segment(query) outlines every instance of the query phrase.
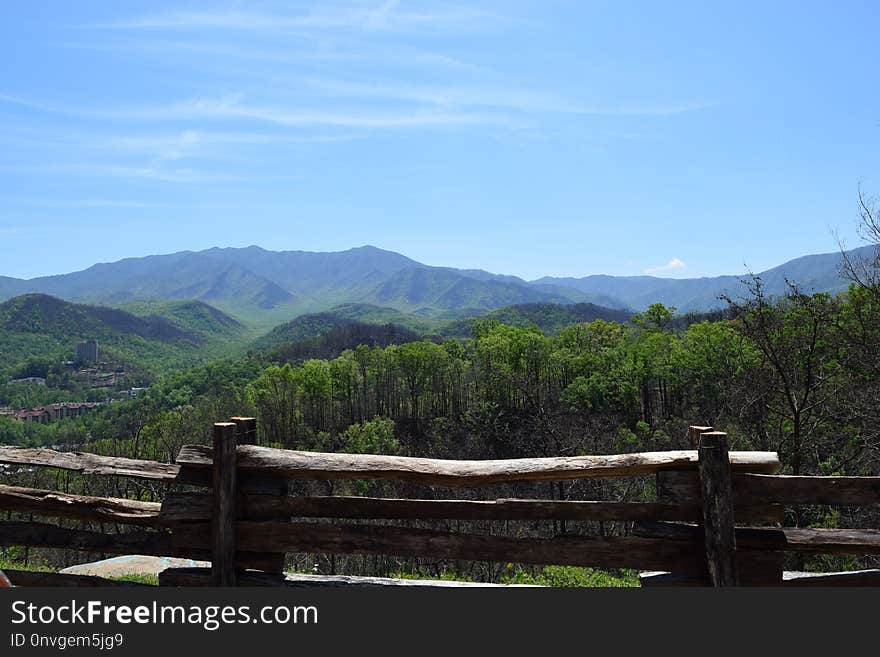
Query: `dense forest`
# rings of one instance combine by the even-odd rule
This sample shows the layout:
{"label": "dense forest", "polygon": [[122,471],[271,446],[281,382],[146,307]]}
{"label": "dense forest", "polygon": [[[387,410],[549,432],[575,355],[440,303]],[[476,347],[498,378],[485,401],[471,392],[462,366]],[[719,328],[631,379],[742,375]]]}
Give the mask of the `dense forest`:
{"label": "dense forest", "polygon": [[[759,276],[744,281],[740,295],[724,298],[726,310],[711,316],[677,316],[675,309],[658,303],[622,322],[595,319],[545,331],[535,324],[511,325],[489,317],[473,323],[470,338],[424,337],[393,325],[343,324],[316,336],[185,370],[165,377],[141,397],[105,408],[93,415],[41,427],[0,418],[0,444],[73,446],[108,454],[172,461],[182,444],[208,442],[212,422],[249,413],[258,418],[260,443],[294,449],[476,459],[612,453],[685,448],[688,424],[707,424],[728,432],[733,449],[778,451],[786,474],[877,475],[880,466],[880,255],[871,260],[845,262],[851,288],[841,295],[805,293],[792,284],[784,297],[769,297]],[[424,563],[407,560],[289,555],[291,568],[362,574],[429,571],[479,579],[530,581],[549,575],[530,569],[505,570],[505,564]],[[498,495],[582,499],[638,500],[651,498],[652,481],[588,481],[512,486]],[[878,510],[855,508],[839,510],[818,506],[794,511],[787,521],[796,526],[878,526]],[[323,493],[433,495],[431,491],[403,484],[326,482],[309,485]],[[557,523],[550,532],[627,533],[627,523]],[[145,499],[161,497],[160,489],[115,480],[102,492]],[[813,557],[795,564],[800,568],[829,569],[861,565],[849,559]],[[506,523],[503,528],[471,523],[486,531],[539,532],[531,523]],[[877,213],[865,211],[864,225],[879,244]],[[35,486],[43,472],[6,476]],[[58,475],[69,488],[85,484],[73,475]],[[40,558],[61,559],[48,552]]]}

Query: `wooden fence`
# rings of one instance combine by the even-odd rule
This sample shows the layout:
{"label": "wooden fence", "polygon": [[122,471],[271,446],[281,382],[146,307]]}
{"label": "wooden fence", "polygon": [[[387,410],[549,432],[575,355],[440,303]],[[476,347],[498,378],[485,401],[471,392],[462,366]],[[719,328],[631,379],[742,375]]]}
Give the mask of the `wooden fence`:
{"label": "wooden fence", "polygon": [[[783,573],[785,552],[880,555],[880,531],[873,529],[811,529],[782,527],[785,505],[880,505],[880,477],[796,477],[776,475],[781,466],[776,453],[728,451],[726,434],[703,427],[691,427],[691,450],[570,457],[471,461],[356,454],[331,454],[282,450],[254,445],[256,425],[252,418],[235,418],[230,422],[215,424],[213,446],[183,446],[175,464],[39,449],[0,447],[0,463],[13,468],[55,468],[89,475],[135,477],[168,485],[162,503],[69,494],[0,484],[0,509],[24,514],[136,526],[133,530],[115,534],[62,527],[32,520],[0,522],[0,545],[68,549],[107,554],[141,554],[211,560],[211,568],[167,569],[160,576],[160,585],[304,585],[310,578],[282,574],[286,552],[367,555],[639,569],[643,586],[822,585],[880,585],[880,570],[815,575]],[[522,499],[417,499],[338,496],[288,496],[288,480],[392,480],[445,488],[481,488],[503,483],[557,481],[601,477],[633,477],[646,475],[656,477],[656,501],[640,502]],[[627,521],[632,530],[621,536],[556,535],[542,538],[444,531],[365,522],[379,519],[390,521],[429,520]],[[7,573],[16,585],[95,586],[115,583],[92,577],[13,571]]]}

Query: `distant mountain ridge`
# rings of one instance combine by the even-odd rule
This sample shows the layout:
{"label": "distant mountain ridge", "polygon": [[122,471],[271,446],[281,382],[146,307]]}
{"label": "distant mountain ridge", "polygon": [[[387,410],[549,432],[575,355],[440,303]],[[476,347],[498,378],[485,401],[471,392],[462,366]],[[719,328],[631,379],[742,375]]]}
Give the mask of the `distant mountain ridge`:
{"label": "distant mountain ridge", "polygon": [[[737,294],[741,289],[739,275],[689,279],[667,279],[648,276],[621,277],[600,275],[577,278],[546,277],[531,281],[481,270],[427,266],[401,254],[366,245],[340,252],[270,251],[253,245],[246,248],[214,248],[197,252],[187,251],[97,264],[83,271],[26,280],[0,276],[0,301],[28,293],[43,293],[70,301],[123,307],[142,302],[197,300],[208,303],[248,325],[269,328],[302,314],[320,312],[345,304],[367,304],[386,307],[427,319],[451,320],[488,312],[510,305],[590,303],[618,310],[639,311],[656,302],[675,306],[681,311],[704,311],[719,307],[718,294]],[[841,253],[804,256],[760,273],[770,294],[784,294],[786,278],[800,284],[805,290],[838,292],[848,285],[840,273]],[[853,256],[867,255],[872,246],[852,251]]]}
{"label": "distant mountain ridge", "polygon": [[[736,297],[744,291],[741,281],[747,275],[731,275],[712,277],[673,279],[648,276],[636,276],[626,277],[602,275],[594,275],[581,278],[564,278],[544,277],[531,282],[535,285],[551,285],[557,288],[566,288],[589,294],[607,296],[635,310],[643,310],[653,302],[677,307],[680,312],[699,312],[713,310],[724,305],[717,297],[724,294]],[[842,276],[843,255],[839,252],[800,257],[773,268],[755,274],[761,278],[768,295],[782,295],[788,290],[787,281],[794,283],[806,292],[825,292],[838,293],[848,288],[848,281]],[[877,247],[867,246],[848,251],[848,256],[855,259],[862,259],[870,256]]]}

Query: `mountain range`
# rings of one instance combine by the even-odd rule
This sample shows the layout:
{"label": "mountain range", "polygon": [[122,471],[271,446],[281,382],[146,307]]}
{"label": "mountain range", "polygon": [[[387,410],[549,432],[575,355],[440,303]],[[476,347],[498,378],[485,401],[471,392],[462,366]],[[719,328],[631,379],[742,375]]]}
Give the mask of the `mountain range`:
{"label": "mountain range", "polygon": [[[365,304],[394,310],[431,321],[453,321],[511,305],[588,303],[623,311],[640,311],[656,301],[677,307],[680,312],[711,310],[720,306],[719,294],[738,294],[743,288],[737,275],[686,279],[634,276],[593,275],[580,278],[546,277],[531,281],[479,270],[429,266],[394,252],[368,246],[338,252],[272,251],[253,246],[245,248],[216,248],[134,258],[94,265],[82,271],[27,280],[0,276],[0,301],[24,294],[39,293],[74,302],[114,306],[140,314],[145,305],[194,300],[210,304],[253,328],[268,328],[306,313],[322,312],[341,305]],[[841,275],[841,252],[804,256],[760,273],[769,295],[784,294],[788,279],[808,291],[840,292],[848,283]],[[874,246],[849,251],[851,257],[866,257]]]}

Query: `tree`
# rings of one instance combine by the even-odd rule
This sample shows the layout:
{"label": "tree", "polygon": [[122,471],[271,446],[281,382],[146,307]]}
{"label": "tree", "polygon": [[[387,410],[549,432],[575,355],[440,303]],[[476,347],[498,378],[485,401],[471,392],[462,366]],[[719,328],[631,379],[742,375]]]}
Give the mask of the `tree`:
{"label": "tree", "polygon": [[746,371],[744,385],[753,392],[747,403],[761,405],[768,411],[770,422],[764,429],[764,446],[779,449],[792,474],[799,475],[816,466],[816,442],[823,422],[828,419],[830,404],[842,388],[840,352],[835,329],[835,319],[839,303],[828,294],[806,295],[793,286],[785,298],[774,302],[766,296],[760,277],[754,276],[747,283],[750,296],[742,301],[724,297],[734,314],[733,326],[753,343],[760,355],[757,367]]}

